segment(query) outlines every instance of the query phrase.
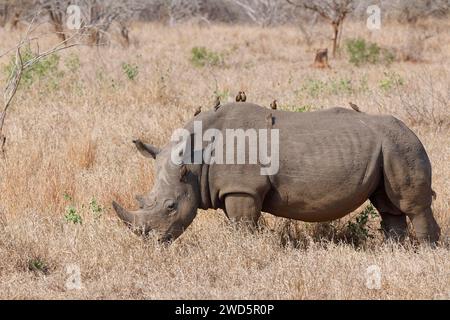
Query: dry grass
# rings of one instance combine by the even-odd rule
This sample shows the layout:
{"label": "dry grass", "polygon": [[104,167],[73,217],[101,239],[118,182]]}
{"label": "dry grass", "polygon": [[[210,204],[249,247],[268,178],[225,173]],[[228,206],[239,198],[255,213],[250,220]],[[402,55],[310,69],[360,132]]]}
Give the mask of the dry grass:
{"label": "dry grass", "polygon": [[[44,78],[20,89],[6,122],[7,148],[6,158],[0,161],[0,298],[197,298],[380,299],[450,298],[449,220],[450,172],[449,93],[450,45],[447,22],[430,20],[413,30],[403,25],[386,25],[380,32],[371,34],[358,21],[345,24],[344,36],[363,37],[386,47],[410,47],[411,36],[433,31],[435,35],[421,43],[425,61],[418,63],[397,61],[388,67],[381,65],[351,66],[345,56],[330,60],[331,70],[310,69],[315,49],[328,45],[328,25],[315,29],[313,47],[307,47],[300,31],[293,27],[261,29],[255,27],[213,26],[206,28],[191,25],[169,28],[158,25],[136,25],[131,33],[137,40],[128,50],[117,46],[96,49],[80,47],[71,51],[81,60],[79,69],[64,65],[71,58],[68,52],[62,53],[59,65],[65,74],[54,80]],[[137,136],[160,146],[168,139],[172,131],[191,118],[196,107],[211,108],[215,91],[231,98],[241,89],[247,92],[248,100],[267,106],[275,97],[282,108],[347,106],[349,101],[355,102],[364,112],[394,114],[410,125],[426,146],[433,164],[433,187],[438,196],[432,207],[444,233],[443,245],[436,249],[382,243],[376,218],[370,224],[372,238],[361,248],[333,241],[333,226],[343,227],[347,221],[316,225],[290,222],[265,215],[264,229],[253,233],[229,226],[221,212],[203,211],[181,238],[169,247],[163,247],[152,239],[144,240],[134,235],[115,219],[110,204],[115,198],[128,207],[134,207],[134,195],[146,192],[153,182],[152,163],[139,155],[130,140]],[[223,56],[224,65],[215,67],[194,67],[190,61],[192,46],[203,46]],[[382,271],[381,289],[370,290],[366,286],[366,268],[377,264]],[[74,264],[80,268],[82,284],[81,290],[68,290],[66,283],[69,276],[66,267]],[[1,52],[14,45],[17,35],[0,28]],[[123,63],[138,65],[138,74],[135,80],[128,79],[121,68]],[[379,85],[394,73],[400,76],[404,84],[385,88]],[[70,205],[82,219],[81,225],[66,220],[65,216]],[[93,198],[103,208],[97,209],[90,204]],[[43,39],[41,47],[55,38]]]}

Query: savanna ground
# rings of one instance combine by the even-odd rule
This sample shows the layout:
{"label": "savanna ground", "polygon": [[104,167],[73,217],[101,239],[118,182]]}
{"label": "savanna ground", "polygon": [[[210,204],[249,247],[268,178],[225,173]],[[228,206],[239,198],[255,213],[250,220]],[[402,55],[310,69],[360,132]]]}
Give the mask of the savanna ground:
{"label": "savanna ground", "polygon": [[[350,21],[345,25],[340,55],[330,60],[331,70],[310,68],[315,49],[329,46],[329,25],[319,26],[312,31],[312,44],[307,44],[303,35],[295,26],[267,28],[215,25],[204,27],[189,24],[170,28],[157,24],[135,24],[131,31],[132,43],[127,49],[113,43],[110,47],[76,47],[60,53],[31,74],[20,87],[6,122],[6,153],[0,162],[0,298],[94,298],[156,299],[163,298],[390,299],[450,299],[449,223],[450,169],[449,94],[450,38],[448,21],[428,20],[412,26],[386,23],[380,31],[370,32],[363,21]],[[246,91],[248,100],[266,106],[276,98],[281,109],[303,112],[355,103],[365,112],[392,114],[406,122],[424,143],[433,164],[433,189],[438,193],[432,209],[442,229],[442,243],[434,249],[407,241],[404,245],[385,243],[379,229],[379,218],[370,214],[366,225],[361,213],[368,203],[341,221],[318,224],[296,222],[264,215],[261,231],[251,232],[229,225],[222,212],[201,211],[187,231],[170,246],[159,245],[153,238],[143,239],[135,235],[116,219],[110,203],[114,198],[129,208],[136,207],[133,196],[148,191],[153,183],[153,162],[139,155],[131,142],[135,136],[158,145],[165,144],[174,129],[182,126],[200,105],[204,110],[212,108],[215,94],[221,95],[222,101],[230,99],[241,89]],[[361,37],[395,53],[394,62],[351,64],[345,48],[346,39]],[[0,52],[15,46],[20,33],[0,28]],[[75,290],[71,284],[79,267],[81,288]],[[57,40],[52,35],[41,38],[40,45],[44,47]],[[193,59],[192,47],[207,47],[206,57],[201,52]],[[371,268],[380,268],[380,282],[378,287]],[[10,56],[1,58],[3,79]]]}

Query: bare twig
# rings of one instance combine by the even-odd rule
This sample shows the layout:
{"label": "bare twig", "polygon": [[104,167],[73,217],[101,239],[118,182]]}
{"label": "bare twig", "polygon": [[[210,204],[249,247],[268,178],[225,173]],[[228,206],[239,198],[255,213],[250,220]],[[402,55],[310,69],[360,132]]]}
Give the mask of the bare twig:
{"label": "bare twig", "polygon": [[3,95],[3,108],[0,114],[0,153],[4,156],[5,149],[6,137],[3,132],[4,125],[7,114],[21,81],[23,73],[41,60],[46,58],[48,56],[63,50],[79,45],[79,43],[71,43],[71,41],[78,37],[81,33],[81,30],[71,35],[49,49],[41,53],[38,46],[38,51],[32,58],[23,62],[22,51],[24,47],[29,48],[32,41],[35,41],[39,38],[30,36],[35,29],[34,22],[37,14],[35,14],[24,35],[16,46],[6,51],[3,55],[15,50],[15,60],[6,84]]}
{"label": "bare twig", "polygon": [[273,25],[280,22],[284,22],[286,19],[286,13],[287,11],[284,4],[281,0],[232,0],[232,2],[239,6],[244,13],[255,23],[262,27]]}
{"label": "bare twig", "polygon": [[15,68],[9,77],[7,85],[4,92],[4,107],[2,112],[0,115],[0,150],[3,155],[4,153],[4,148],[6,141],[6,137],[2,131],[7,112],[13,98],[16,92],[21,79],[24,68],[23,67],[23,62],[20,50],[21,50],[21,46],[18,46],[16,50]]}
{"label": "bare twig", "polygon": [[317,13],[331,24],[333,30],[332,47],[332,53],[334,57],[338,48],[342,31],[342,26],[344,21],[348,14],[354,10],[355,6],[355,0],[317,0],[313,1],[301,0],[285,0],[290,4],[294,6],[312,11]]}

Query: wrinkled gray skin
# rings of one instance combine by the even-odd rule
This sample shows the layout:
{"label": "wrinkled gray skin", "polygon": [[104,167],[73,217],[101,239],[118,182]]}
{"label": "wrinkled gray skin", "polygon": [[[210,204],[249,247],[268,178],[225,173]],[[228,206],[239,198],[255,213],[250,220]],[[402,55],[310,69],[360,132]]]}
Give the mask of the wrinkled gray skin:
{"label": "wrinkled gray skin", "polygon": [[[267,117],[270,112],[273,116],[272,128],[280,130],[280,160],[278,173],[271,176],[260,175],[260,165],[200,164],[174,165],[170,159],[171,151],[175,144],[169,142],[162,150],[140,141],[134,141],[140,152],[148,157],[156,159],[156,179],[154,189],[146,195],[137,197],[141,209],[133,212],[127,211],[114,201],[113,205],[120,218],[132,226],[145,232],[155,229],[161,236],[161,241],[174,240],[188,227],[195,217],[198,209],[221,208],[231,220],[256,223],[262,211],[282,217],[311,222],[327,221],[340,218],[353,211],[369,199],[381,214],[383,231],[388,237],[403,238],[407,230],[406,217],[412,222],[417,238],[422,241],[436,242],[441,232],[432,214],[431,164],[423,146],[414,133],[402,122],[391,116],[371,115],[341,108],[337,108],[305,113],[298,113],[267,109],[250,103],[231,103],[220,107],[217,111],[202,112],[193,119],[202,121],[203,129],[214,128],[221,130],[240,128],[267,128]],[[192,120],[184,127],[193,133]],[[203,149],[208,145],[204,142]]]}

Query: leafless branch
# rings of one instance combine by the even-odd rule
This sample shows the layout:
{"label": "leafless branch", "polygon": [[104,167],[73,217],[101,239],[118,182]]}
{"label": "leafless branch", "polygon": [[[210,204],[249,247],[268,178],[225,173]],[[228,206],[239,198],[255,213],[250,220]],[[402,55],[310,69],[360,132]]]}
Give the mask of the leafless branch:
{"label": "leafless branch", "polygon": [[335,56],[337,49],[339,45],[339,40],[341,36],[342,28],[343,23],[348,14],[350,14],[355,8],[355,0],[313,0],[315,1],[299,0],[296,1],[292,0],[285,0],[290,4],[294,6],[312,11],[317,13],[323,18],[329,22],[333,28],[332,49],[333,56]]}
{"label": "leafless branch", "polygon": [[38,39],[31,36],[34,29],[35,16],[29,25],[24,35],[15,47],[7,51],[3,55],[15,50],[15,59],[3,93],[3,108],[0,114],[0,151],[3,156],[4,154],[4,149],[6,141],[6,137],[3,133],[3,129],[8,110],[18,89],[24,72],[35,64],[48,56],[63,50],[79,45],[77,42],[70,43],[79,36],[82,30],[80,30],[42,53],[38,50],[31,59],[23,62],[22,49],[25,48],[29,48],[31,41]]}
{"label": "leafless branch", "polygon": [[277,23],[285,22],[286,18],[286,13],[287,11],[284,5],[284,1],[280,0],[232,0],[233,3],[240,7],[245,14],[255,23],[263,27],[273,25]]}

